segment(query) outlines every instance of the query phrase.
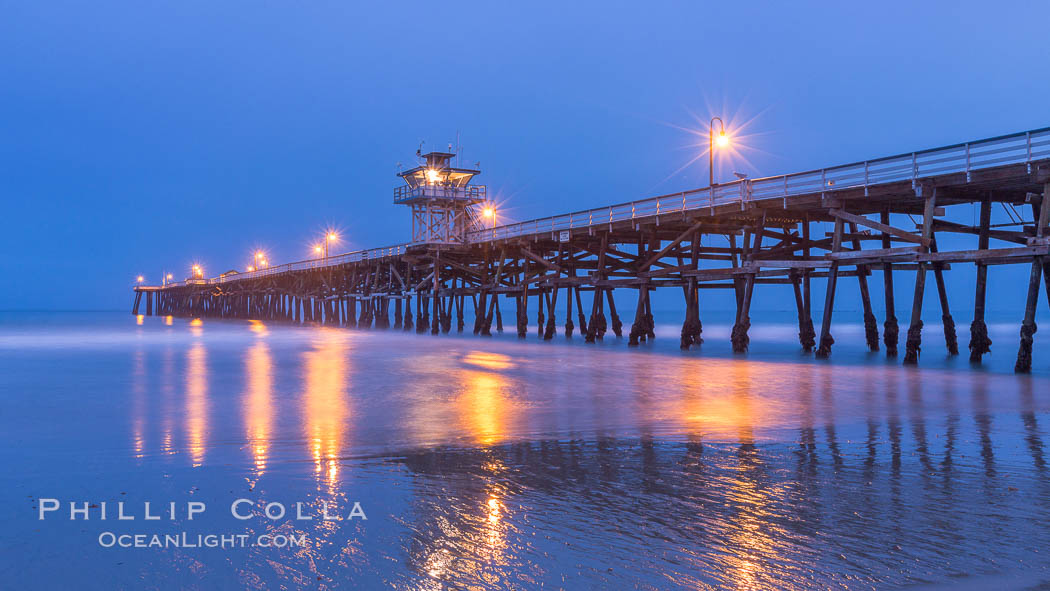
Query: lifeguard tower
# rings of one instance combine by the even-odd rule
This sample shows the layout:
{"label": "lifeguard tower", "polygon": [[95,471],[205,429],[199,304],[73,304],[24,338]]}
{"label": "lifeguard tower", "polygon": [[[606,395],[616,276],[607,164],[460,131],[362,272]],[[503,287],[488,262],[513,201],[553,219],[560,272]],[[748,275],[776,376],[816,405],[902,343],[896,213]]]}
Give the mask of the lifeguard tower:
{"label": "lifeguard tower", "polygon": [[422,163],[413,169],[398,174],[406,183],[394,190],[394,203],[409,205],[412,211],[412,243],[460,244],[465,242],[467,232],[481,227],[481,217],[478,207],[486,202],[486,187],[482,185],[469,185],[472,179],[480,170],[452,166],[452,160],[457,155],[446,152],[431,152],[423,155],[416,151]]}

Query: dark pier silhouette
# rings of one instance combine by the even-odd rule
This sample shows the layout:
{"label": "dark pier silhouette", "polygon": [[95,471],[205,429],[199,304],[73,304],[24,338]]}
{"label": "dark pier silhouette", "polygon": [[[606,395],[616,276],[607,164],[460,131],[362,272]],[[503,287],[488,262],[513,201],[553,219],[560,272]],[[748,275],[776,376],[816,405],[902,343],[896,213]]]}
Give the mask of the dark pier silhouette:
{"label": "dark pier silhouette", "polygon": [[[136,286],[133,314],[159,315],[280,320],[437,333],[465,330],[464,312],[471,307],[474,334],[490,335],[494,324],[502,332],[504,308],[513,312],[518,336],[527,337],[532,313],[538,338],[551,339],[557,332],[558,297],[565,298],[564,335],[578,330],[587,343],[603,338],[609,331],[635,345],[655,337],[650,293],[657,288],[681,289],[685,305],[680,344],[683,350],[703,343],[701,289],[733,289],[736,297],[732,350],[746,353],[749,344],[750,308],[755,286],[781,286],[796,303],[801,348],[827,358],[833,349],[833,310],[840,279],[859,283],[867,345],[873,351],[880,349],[879,325],[874,313],[868,284],[873,272],[882,272],[886,311],[881,342],[888,356],[897,356],[900,337],[893,288],[895,272],[915,275],[902,362],[917,364],[922,347],[923,313],[928,275],[934,280],[948,354],[958,355],[956,323],[950,309],[946,279],[952,264],[977,265],[975,313],[971,323],[970,359],[977,364],[992,346],[984,321],[988,266],[1007,264],[1031,265],[1022,320],[1015,371],[1030,372],[1036,311],[1042,289],[1050,302],[1050,127],[1010,135],[802,173],[732,182],[610,206],[496,227],[485,187],[471,183],[478,170],[456,167],[454,153],[422,154],[420,165],[399,175],[405,182],[395,190],[394,202],[412,208],[412,242],[208,278],[201,276],[161,286]],[[636,291],[637,304],[628,328],[618,314],[613,294],[616,289]],[[813,327],[811,279],[827,279],[819,335]],[[977,241],[973,250],[940,250],[937,239],[944,234],[973,235]],[[952,207],[980,207],[979,223],[971,226],[946,219]],[[831,235],[814,236],[813,223],[834,223]],[[991,224],[992,207],[1002,208],[1010,222]]]}

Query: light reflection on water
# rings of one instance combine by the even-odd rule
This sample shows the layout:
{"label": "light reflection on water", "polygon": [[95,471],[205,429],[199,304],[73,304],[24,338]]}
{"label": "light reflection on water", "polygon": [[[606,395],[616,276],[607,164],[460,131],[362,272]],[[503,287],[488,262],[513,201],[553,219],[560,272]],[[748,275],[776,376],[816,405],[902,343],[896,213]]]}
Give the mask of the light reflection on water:
{"label": "light reflection on water", "polygon": [[187,446],[193,467],[199,467],[203,463],[207,447],[209,414],[207,352],[206,348],[202,340],[196,340],[186,353],[186,362],[185,385]]}
{"label": "light reflection on water", "polygon": [[273,397],[272,358],[265,337],[267,333],[262,323],[252,323],[252,329],[258,336],[257,341],[248,350],[245,361],[245,370],[248,386],[245,398],[245,409],[246,437],[252,451],[256,477],[261,476],[266,468],[272,432],[274,410]]}
{"label": "light reflection on water", "polygon": [[[313,543],[304,549],[250,549],[231,554],[169,549],[120,556],[135,567],[116,582],[129,586],[149,572],[157,585],[178,584],[188,572],[213,586],[288,586],[430,588],[580,588],[858,588],[967,581],[1049,579],[1045,548],[1050,546],[1050,483],[1044,451],[1050,399],[1050,379],[974,370],[928,360],[924,369],[906,369],[837,343],[834,363],[756,355],[743,358],[678,352],[675,343],[629,352],[615,339],[596,346],[409,335],[245,323],[149,319],[141,326],[123,316],[100,332],[141,331],[131,344],[113,346],[120,336],[100,334],[104,347],[5,349],[0,365],[15,395],[2,402],[4,442],[33,441],[8,463],[51,466],[27,471],[9,493],[66,495],[69,486],[92,498],[201,499],[219,508],[207,521],[179,526],[308,534]],[[255,503],[303,501],[309,513],[346,514],[357,500],[368,510],[368,521],[229,521],[221,509],[242,495]],[[93,547],[70,563],[79,571],[111,577],[112,557]],[[91,538],[76,524],[52,541],[73,558]],[[44,391],[69,413],[41,413],[17,394]],[[52,574],[46,556],[22,566],[40,578]],[[66,376],[41,370],[57,362],[68,368]],[[122,480],[133,468],[135,484]]]}
{"label": "light reflection on water", "polygon": [[319,329],[310,351],[303,352],[303,366],[304,370],[302,399],[304,407],[306,432],[318,482],[326,484],[333,490],[338,483],[340,464],[339,460],[350,441],[349,427],[350,423],[347,389],[350,376],[347,345],[348,337],[344,332],[331,329]]}

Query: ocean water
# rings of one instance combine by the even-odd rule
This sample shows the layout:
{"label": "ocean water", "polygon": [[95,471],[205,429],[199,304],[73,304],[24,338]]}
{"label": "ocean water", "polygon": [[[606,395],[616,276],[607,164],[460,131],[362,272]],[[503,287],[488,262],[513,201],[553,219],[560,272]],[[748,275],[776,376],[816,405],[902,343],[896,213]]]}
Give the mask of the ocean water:
{"label": "ocean water", "polygon": [[[552,343],[506,334],[485,338],[228,321],[146,318],[114,313],[1,313],[0,323],[0,587],[15,589],[199,588],[602,589],[1050,588],[1050,348],[1037,333],[1034,374],[1016,377],[1017,322],[992,323],[993,353],[981,367],[945,355],[939,326],[928,321],[919,369],[864,350],[862,326],[839,324],[831,361],[801,354],[791,317],[755,317],[747,356],[730,353],[728,325],[705,324],[705,345],[685,353],[678,349],[678,326],[660,325],[656,341],[633,350],[611,334],[594,346],[558,335]],[[220,536],[243,536],[243,545],[225,545]],[[957,317],[964,350],[967,324]]]}

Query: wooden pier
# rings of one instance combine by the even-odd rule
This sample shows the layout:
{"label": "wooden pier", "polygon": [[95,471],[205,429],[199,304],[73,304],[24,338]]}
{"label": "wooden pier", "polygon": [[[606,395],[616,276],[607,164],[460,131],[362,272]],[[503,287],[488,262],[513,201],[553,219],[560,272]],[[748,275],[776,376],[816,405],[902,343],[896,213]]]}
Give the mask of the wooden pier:
{"label": "wooden pier", "polygon": [[[1036,311],[1042,289],[1050,303],[1050,127],[1004,136],[803,173],[738,181],[606,207],[491,228],[484,228],[485,187],[469,184],[478,171],[453,167],[452,154],[430,153],[419,167],[401,174],[406,184],[395,190],[395,202],[413,207],[413,242],[217,277],[135,288],[134,314],[159,315],[277,320],[437,333],[464,330],[468,308],[475,335],[503,329],[505,312],[521,338],[533,327],[538,339],[577,333],[590,343],[611,332],[633,346],[655,336],[650,294],[659,287],[680,290],[684,305],[680,343],[683,350],[703,343],[701,289],[734,290],[737,309],[731,341],[735,352],[748,351],[751,301],[755,288],[781,290],[795,301],[800,347],[828,358],[834,345],[833,309],[840,280],[858,282],[868,348],[899,355],[898,311],[907,315],[903,363],[917,364],[922,347],[922,311],[931,274],[949,355],[958,355],[959,346],[945,282],[952,264],[976,264],[975,309],[968,346],[972,362],[979,363],[992,346],[984,320],[989,265],[1030,264],[1023,312],[1015,371],[1030,372]],[[894,296],[894,280],[903,273],[916,276],[910,306],[900,307]],[[869,285],[881,275],[887,313],[881,329],[873,311]],[[939,250],[938,237],[948,234],[973,235],[973,250]],[[637,302],[633,319],[619,317],[613,292],[628,289]],[[817,334],[812,316],[813,278],[824,280],[823,306]],[[961,207],[980,208],[974,226],[950,220],[949,212]],[[833,223],[831,235],[815,235],[814,223]],[[1005,212],[1008,222],[991,224],[993,209]]]}

